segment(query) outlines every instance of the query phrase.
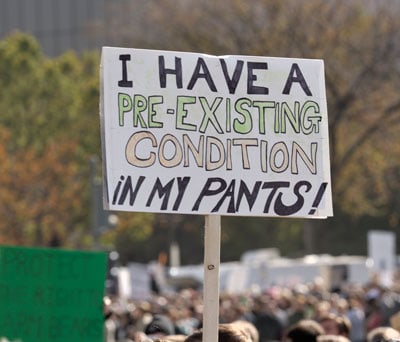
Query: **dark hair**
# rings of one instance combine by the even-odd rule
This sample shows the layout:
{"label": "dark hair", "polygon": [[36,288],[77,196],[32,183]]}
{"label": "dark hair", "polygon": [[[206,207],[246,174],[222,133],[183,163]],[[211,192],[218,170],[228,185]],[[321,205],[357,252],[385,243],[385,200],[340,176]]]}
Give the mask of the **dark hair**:
{"label": "dark hair", "polygon": [[313,320],[307,319],[303,319],[298,322],[290,327],[286,335],[293,342],[317,342],[317,337],[324,334],[324,330],[320,324]]}
{"label": "dark hair", "polygon": [[150,323],[146,327],[144,332],[148,335],[156,334],[160,333],[166,335],[172,335],[176,332],[174,326],[172,322],[167,316],[163,315],[155,315]]}
{"label": "dark hair", "polygon": [[317,337],[317,342],[350,342],[350,341],[347,337],[339,335],[321,335]]}

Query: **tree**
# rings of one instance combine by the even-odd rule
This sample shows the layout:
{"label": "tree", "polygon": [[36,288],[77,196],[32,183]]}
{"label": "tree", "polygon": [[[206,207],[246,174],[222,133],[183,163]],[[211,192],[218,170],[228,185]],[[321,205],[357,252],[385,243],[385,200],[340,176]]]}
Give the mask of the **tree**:
{"label": "tree", "polygon": [[2,218],[0,229],[3,243],[33,245],[82,247],[90,245],[89,172],[88,156],[99,151],[98,114],[98,55],[90,54],[79,57],[72,53],[65,54],[56,59],[47,59],[42,53],[36,41],[29,35],[16,33],[0,41],[0,100],[1,158],[2,172],[0,176],[0,210]]}
{"label": "tree", "polygon": [[82,186],[80,170],[75,160],[77,149],[76,143],[68,141],[59,141],[46,145],[43,150],[39,152],[34,147],[29,147],[15,151],[8,149],[11,145],[10,141],[11,135],[2,127],[0,137],[0,162],[2,166],[2,172],[0,176],[1,189],[0,194],[0,214],[2,218],[0,222],[0,235],[2,243],[32,246],[84,246],[82,239],[85,235],[85,208],[82,204],[81,199]]}
{"label": "tree", "polygon": [[[332,177],[335,217],[325,221],[313,221],[315,233],[315,252],[351,252],[365,250],[361,236],[368,227],[388,227],[399,233],[400,203],[398,199],[400,142],[398,138],[400,106],[399,90],[400,30],[400,4],[394,0],[382,2],[359,0],[329,2],[321,0],[255,0],[251,2],[240,0],[201,1],[189,0],[160,1],[149,0],[145,2],[117,2],[110,5],[111,14],[106,22],[109,42],[120,46],[203,52],[219,55],[234,54],[313,58],[323,58],[325,63],[330,135]],[[0,41],[0,157],[4,171],[0,176],[0,211],[5,218],[0,230],[0,236],[5,243],[50,244],[52,226],[62,244],[78,246],[89,241],[90,213],[89,159],[93,155],[100,155],[98,53],[89,53],[79,56],[70,52],[53,59],[45,58],[34,38],[23,34],[15,34]],[[186,216],[176,219],[171,215],[120,214],[119,227],[103,236],[103,242],[112,246],[116,240],[121,247],[129,240],[131,248],[138,251],[129,257],[154,258],[175,236],[186,249],[183,257],[187,260],[197,259],[203,243],[201,239],[187,238],[196,235],[203,223],[200,217]],[[247,248],[278,245],[287,253],[298,254],[304,251],[302,220],[230,218],[224,220],[222,258],[234,258]],[[329,238],[335,238],[341,244],[329,243]],[[59,189],[59,195],[55,196],[52,188]]]}
{"label": "tree", "polygon": [[0,107],[2,114],[0,118],[0,124],[8,129],[12,136],[11,142],[14,149],[24,148],[32,146],[39,150],[43,149],[46,144],[62,137],[78,142],[78,147],[89,153],[98,153],[100,145],[99,140],[98,102],[99,96],[98,75],[99,59],[97,54],[89,53],[79,57],[71,51],[55,59],[46,58],[42,53],[38,44],[31,36],[20,33],[16,33],[0,41]]}

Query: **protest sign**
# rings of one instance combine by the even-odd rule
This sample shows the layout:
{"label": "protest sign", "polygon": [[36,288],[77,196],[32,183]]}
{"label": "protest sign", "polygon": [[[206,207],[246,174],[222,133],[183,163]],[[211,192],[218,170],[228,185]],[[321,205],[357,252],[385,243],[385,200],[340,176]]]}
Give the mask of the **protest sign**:
{"label": "protest sign", "polygon": [[104,47],[102,51],[101,80],[101,116],[106,208],[113,210],[174,213],[261,216],[324,217],[332,215],[327,112],[323,61],[315,60],[245,56],[213,56],[193,53]]}
{"label": "protest sign", "polygon": [[12,340],[16,339],[26,342],[66,341],[103,342],[104,323],[102,301],[104,293],[104,288],[106,269],[106,254],[101,252],[86,252],[1,246],[0,254],[0,336]]}

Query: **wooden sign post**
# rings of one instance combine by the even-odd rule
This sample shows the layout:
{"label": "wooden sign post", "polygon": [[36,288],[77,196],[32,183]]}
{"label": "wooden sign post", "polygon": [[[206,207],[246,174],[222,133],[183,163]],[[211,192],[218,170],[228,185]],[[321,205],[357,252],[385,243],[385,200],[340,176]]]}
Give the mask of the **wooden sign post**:
{"label": "wooden sign post", "polygon": [[218,341],[219,304],[219,279],[220,255],[221,216],[217,215],[207,215],[205,219],[204,258],[204,269],[203,300],[204,304],[203,317],[203,341]]}

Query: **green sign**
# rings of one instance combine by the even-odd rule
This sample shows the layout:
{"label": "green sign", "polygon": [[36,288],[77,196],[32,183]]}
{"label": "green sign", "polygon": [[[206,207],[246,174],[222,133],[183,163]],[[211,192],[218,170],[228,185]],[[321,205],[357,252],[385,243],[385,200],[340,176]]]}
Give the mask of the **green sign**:
{"label": "green sign", "polygon": [[102,300],[104,293],[104,288],[106,269],[106,254],[99,252],[89,252],[13,247],[4,247],[0,248],[0,337],[5,337],[11,340],[19,340],[23,342],[49,341],[99,342],[103,340],[103,325]]}

